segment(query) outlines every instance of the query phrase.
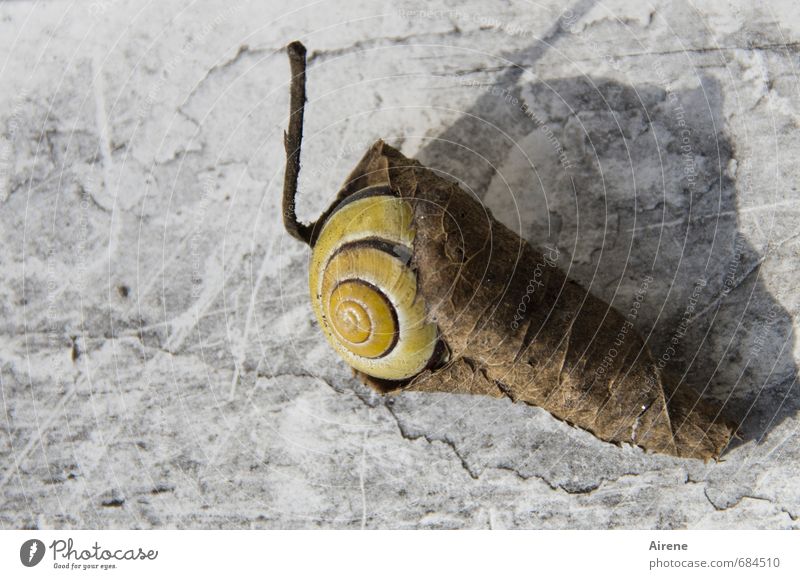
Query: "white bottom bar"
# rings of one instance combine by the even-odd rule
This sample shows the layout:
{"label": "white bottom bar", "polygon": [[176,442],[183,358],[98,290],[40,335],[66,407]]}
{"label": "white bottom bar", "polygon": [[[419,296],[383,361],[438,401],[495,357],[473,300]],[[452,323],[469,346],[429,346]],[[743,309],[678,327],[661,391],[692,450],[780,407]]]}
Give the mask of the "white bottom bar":
{"label": "white bottom bar", "polygon": [[[376,579],[419,577],[542,577],[546,576],[621,577],[799,577],[798,534],[786,531],[352,531],[44,531],[0,531],[0,576],[5,577],[76,577],[88,574],[120,578],[183,576],[189,573],[251,576],[256,572],[265,577],[325,577],[330,575]],[[31,568],[24,565],[37,559],[41,561]]]}

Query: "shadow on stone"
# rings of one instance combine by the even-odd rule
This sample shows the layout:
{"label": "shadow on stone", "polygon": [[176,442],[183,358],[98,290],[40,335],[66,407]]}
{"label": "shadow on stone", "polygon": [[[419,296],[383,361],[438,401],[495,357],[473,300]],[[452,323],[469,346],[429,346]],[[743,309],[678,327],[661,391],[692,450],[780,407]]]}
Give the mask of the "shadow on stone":
{"label": "shadow on stone", "polygon": [[[636,324],[660,363],[708,399],[724,404],[724,413],[739,424],[741,441],[759,441],[786,417],[796,413],[800,404],[792,393],[796,372],[792,355],[794,338],[790,316],[768,291],[759,276],[763,253],[740,232],[738,196],[750,193],[744,179],[737,179],[734,147],[725,134],[722,88],[716,80],[704,76],[695,89],[672,91],[656,85],[629,86],[604,78],[578,77],[539,82],[515,67],[490,86],[464,81],[476,91],[475,104],[458,121],[427,143],[416,157],[427,166],[459,179],[464,187],[479,196],[501,221],[537,246],[556,242],[562,252],[561,268],[590,291],[627,313],[639,292],[645,291]],[[531,62],[517,54],[515,61]]]}

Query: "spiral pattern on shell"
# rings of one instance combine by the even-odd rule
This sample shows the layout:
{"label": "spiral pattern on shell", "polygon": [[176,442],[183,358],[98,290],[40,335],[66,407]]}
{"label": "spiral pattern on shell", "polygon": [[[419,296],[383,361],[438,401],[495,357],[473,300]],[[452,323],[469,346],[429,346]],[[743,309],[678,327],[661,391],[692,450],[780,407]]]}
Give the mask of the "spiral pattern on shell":
{"label": "spiral pattern on shell", "polygon": [[437,326],[426,320],[425,303],[418,294],[416,274],[409,265],[413,247],[412,209],[408,202],[396,197],[387,187],[373,187],[354,194],[341,203],[325,222],[313,248],[309,277],[312,305],[319,324],[332,347],[355,369],[375,378],[387,380],[405,380],[421,372],[433,358],[438,336]]}

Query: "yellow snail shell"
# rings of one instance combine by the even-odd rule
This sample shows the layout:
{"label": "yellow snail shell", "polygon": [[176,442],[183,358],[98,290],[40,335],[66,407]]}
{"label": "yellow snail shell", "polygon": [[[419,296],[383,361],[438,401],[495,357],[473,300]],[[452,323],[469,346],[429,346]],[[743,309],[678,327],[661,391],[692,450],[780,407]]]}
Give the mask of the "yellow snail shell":
{"label": "yellow snail shell", "polygon": [[309,274],[310,291],[314,313],[329,343],[351,367],[371,377],[387,380],[407,380],[426,368],[434,355],[438,337],[437,326],[426,320],[425,304],[417,290],[417,277],[409,262],[413,249],[414,232],[411,226],[412,210],[408,202],[394,195],[386,187],[372,187],[347,198],[325,221],[313,248]]}

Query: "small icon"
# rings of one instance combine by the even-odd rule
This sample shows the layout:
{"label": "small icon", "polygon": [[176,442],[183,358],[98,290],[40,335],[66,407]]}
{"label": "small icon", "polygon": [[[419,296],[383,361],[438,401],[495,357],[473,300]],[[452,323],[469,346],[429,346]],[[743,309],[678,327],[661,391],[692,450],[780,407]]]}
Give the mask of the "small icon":
{"label": "small icon", "polygon": [[45,546],[43,542],[37,539],[30,539],[23,543],[20,549],[20,559],[23,565],[27,567],[33,567],[40,563],[45,554]]}

